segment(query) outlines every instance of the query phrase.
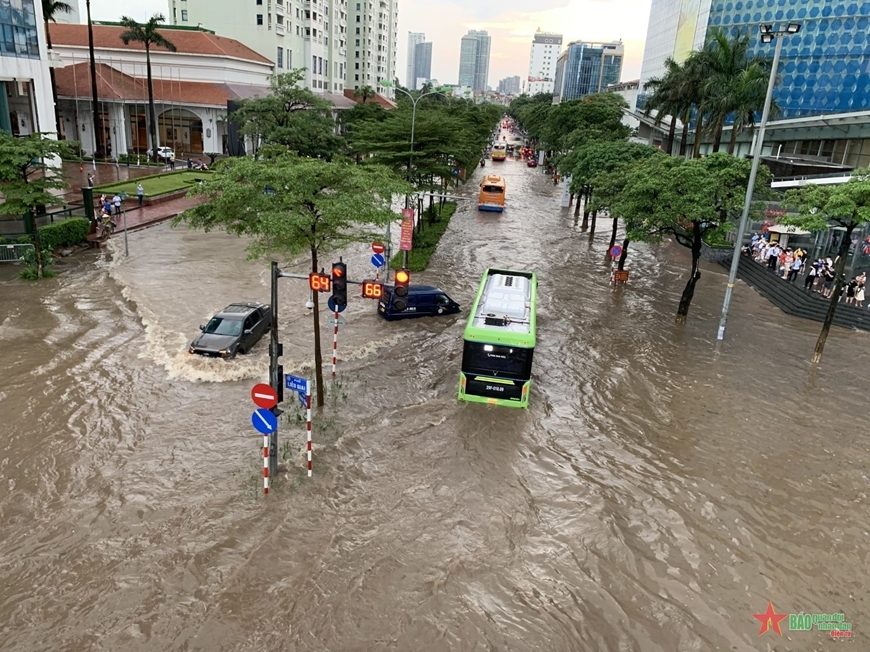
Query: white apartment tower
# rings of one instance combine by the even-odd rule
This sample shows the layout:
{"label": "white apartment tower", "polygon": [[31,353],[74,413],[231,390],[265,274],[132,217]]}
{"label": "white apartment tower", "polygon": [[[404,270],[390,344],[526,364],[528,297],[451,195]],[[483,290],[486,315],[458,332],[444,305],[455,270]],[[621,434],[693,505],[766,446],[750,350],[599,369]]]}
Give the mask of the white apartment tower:
{"label": "white apartment tower", "polygon": [[425,42],[425,33],[408,32],[408,39],[407,61],[406,72],[406,87],[411,90],[415,89],[416,81],[416,62],[415,53],[417,45]]}
{"label": "white apartment tower", "polygon": [[548,33],[542,32],[538,29],[533,39],[530,56],[529,72],[525,88],[525,92],[530,95],[535,95],[541,93],[550,93],[554,91],[554,83],[556,71],[556,64],[560,56],[563,38],[562,34]]}
{"label": "white apartment tower", "polygon": [[397,79],[396,61],[397,55],[398,23],[398,0],[348,0],[348,40],[346,85],[347,89],[358,89],[364,86],[369,86],[380,94],[392,100],[395,96],[395,89],[382,87],[380,84],[383,80],[394,84]]}
{"label": "white apartment tower", "polygon": [[316,93],[343,94],[347,70],[349,18],[347,0],[211,0],[169,0],[168,23],[176,25],[206,28],[219,35],[237,40],[273,62],[277,73],[283,73],[295,68],[306,68],[305,86]]}

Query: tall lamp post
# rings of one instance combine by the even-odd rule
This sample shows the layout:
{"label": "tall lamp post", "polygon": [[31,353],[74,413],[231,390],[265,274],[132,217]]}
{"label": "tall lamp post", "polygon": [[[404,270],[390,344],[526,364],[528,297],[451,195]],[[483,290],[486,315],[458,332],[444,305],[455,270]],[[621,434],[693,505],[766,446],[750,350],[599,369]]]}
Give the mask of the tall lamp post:
{"label": "tall lamp post", "polygon": [[[435,90],[422,94],[415,98],[411,93],[401,88],[396,87],[389,80],[381,80],[380,85],[403,93],[408,96],[412,103],[412,118],[410,142],[410,149],[408,167],[408,180],[410,183],[412,160],[414,148],[415,129],[416,111],[419,101],[424,97],[431,95],[438,94],[445,95],[445,92],[452,89],[446,86],[442,87],[438,90]],[[403,251],[403,266],[407,268],[408,260],[408,251]],[[405,208],[408,208],[410,203],[409,196],[406,195],[405,202]],[[387,234],[389,242],[389,229]]]}
{"label": "tall lamp post", "polygon": [[801,23],[788,23],[785,30],[774,30],[773,25],[764,25],[760,26],[762,43],[768,44],[776,39],[776,44],[762,116],[758,134],[755,143],[749,180],[747,186],[743,210],[739,224],[721,316],[718,330],[717,339],[721,342],[724,338],[731,298],[742,253],[743,240],[745,236],[753,195],[770,109],[784,37],[798,33],[801,28]]}

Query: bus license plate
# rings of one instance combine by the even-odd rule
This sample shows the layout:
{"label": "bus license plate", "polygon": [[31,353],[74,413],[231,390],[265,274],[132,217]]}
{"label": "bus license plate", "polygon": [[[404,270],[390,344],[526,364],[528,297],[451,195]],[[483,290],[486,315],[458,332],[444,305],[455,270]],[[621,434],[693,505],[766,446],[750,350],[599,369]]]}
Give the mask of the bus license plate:
{"label": "bus license plate", "polygon": [[498,404],[498,399],[490,398],[488,398],[487,401],[488,404]]}

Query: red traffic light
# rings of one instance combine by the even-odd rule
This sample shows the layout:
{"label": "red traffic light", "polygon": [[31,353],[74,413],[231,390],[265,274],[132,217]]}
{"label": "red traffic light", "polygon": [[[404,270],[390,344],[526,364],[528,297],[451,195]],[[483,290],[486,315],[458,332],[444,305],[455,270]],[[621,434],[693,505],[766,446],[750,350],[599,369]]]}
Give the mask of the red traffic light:
{"label": "red traffic light", "polygon": [[383,297],[383,284],[378,281],[364,281],[362,284],[362,297],[379,300]]}

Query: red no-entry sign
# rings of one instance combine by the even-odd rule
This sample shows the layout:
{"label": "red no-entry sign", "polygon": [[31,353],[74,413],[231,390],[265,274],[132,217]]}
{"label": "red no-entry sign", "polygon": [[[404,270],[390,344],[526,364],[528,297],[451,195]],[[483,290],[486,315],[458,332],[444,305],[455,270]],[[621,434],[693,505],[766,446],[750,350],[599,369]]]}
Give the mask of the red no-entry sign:
{"label": "red no-entry sign", "polygon": [[252,389],[251,396],[254,403],[260,408],[269,409],[277,405],[278,399],[277,395],[273,388],[266,384],[257,384]]}
{"label": "red no-entry sign", "polygon": [[383,254],[385,251],[385,247],[383,243],[377,242],[373,242],[371,246],[373,253],[378,254]]}

